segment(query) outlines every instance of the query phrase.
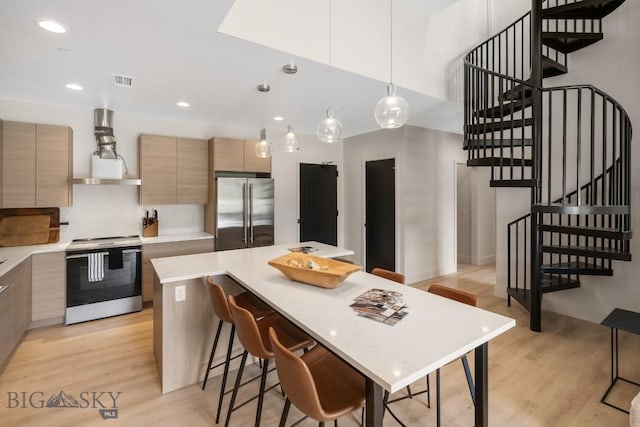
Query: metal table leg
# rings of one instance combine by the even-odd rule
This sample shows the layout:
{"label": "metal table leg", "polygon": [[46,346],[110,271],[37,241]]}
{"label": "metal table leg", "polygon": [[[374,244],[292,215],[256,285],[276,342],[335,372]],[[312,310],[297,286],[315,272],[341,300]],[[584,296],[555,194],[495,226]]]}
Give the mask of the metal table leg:
{"label": "metal table leg", "polygon": [[365,425],[368,427],[382,427],[383,413],[383,394],[382,387],[369,378],[366,378],[366,410]]}
{"label": "metal table leg", "polygon": [[485,343],[475,348],[475,355],[474,359],[475,369],[475,427],[488,427],[488,343]]}

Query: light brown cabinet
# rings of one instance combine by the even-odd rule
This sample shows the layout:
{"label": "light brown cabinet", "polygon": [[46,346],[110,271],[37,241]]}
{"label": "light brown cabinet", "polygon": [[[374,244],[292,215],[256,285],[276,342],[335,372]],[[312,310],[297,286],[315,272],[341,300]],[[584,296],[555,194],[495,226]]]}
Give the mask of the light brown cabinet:
{"label": "light brown cabinet", "polygon": [[210,141],[210,153],[213,157],[213,171],[248,172],[271,173],[271,158],[258,158],[255,153],[255,146],[258,140],[246,140],[223,138],[214,137]]}
{"label": "light brown cabinet", "polygon": [[51,324],[58,324],[63,323],[66,306],[66,265],[64,252],[52,252],[32,255],[32,311],[30,321],[36,323],[32,326],[43,326]]}
{"label": "light brown cabinet", "polygon": [[153,135],[141,135],[139,139],[139,166],[141,182],[140,203],[144,205],[155,204],[205,204],[208,200],[208,148],[207,141],[195,139]]}
{"label": "light brown cabinet", "polygon": [[142,293],[143,301],[153,301],[153,281],[154,271],[150,259],[176,256],[210,252],[214,250],[213,238],[205,239],[175,242],[148,244],[143,245],[142,260]]}
{"label": "light brown cabinet", "polygon": [[29,258],[3,275],[0,279],[0,285],[8,286],[0,293],[0,344],[0,366],[2,366],[15,347],[20,341],[30,321],[31,315],[31,259]]}
{"label": "light brown cabinet", "polygon": [[71,192],[68,180],[72,173],[72,130],[68,127],[17,122],[3,121],[0,131],[0,136],[2,156],[1,191],[3,208],[38,207],[62,207],[71,206]]}

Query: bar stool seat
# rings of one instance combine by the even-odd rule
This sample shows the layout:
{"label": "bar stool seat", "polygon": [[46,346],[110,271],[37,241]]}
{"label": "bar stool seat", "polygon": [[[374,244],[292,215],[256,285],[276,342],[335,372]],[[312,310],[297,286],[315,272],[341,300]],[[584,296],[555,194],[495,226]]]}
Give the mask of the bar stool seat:
{"label": "bar stool seat", "polygon": [[277,369],[281,384],[287,396],[280,423],[281,427],[285,425],[291,403],[306,415],[320,422],[321,427],[326,421],[332,421],[363,407],[366,399],[364,377],[347,364],[320,345],[301,356],[295,354],[287,349],[280,339],[280,335],[270,328],[270,339],[273,345]]}
{"label": "bar stool seat", "polygon": [[[242,355],[231,356],[235,334],[235,327],[231,313],[227,302],[227,298],[222,287],[214,281],[213,277],[207,277],[206,283],[208,288],[214,313],[219,319],[217,328],[202,386],[202,390],[205,390],[210,371],[218,367],[224,365],[223,376],[220,390],[216,415],[216,423],[219,422],[224,397],[227,392],[225,392],[228,375],[230,361]],[[247,292],[244,292],[235,296],[238,305],[249,311],[254,318],[262,318],[274,312],[270,307],[252,294]],[[223,362],[213,365],[214,358],[222,328],[224,323],[231,324],[226,356]]]}

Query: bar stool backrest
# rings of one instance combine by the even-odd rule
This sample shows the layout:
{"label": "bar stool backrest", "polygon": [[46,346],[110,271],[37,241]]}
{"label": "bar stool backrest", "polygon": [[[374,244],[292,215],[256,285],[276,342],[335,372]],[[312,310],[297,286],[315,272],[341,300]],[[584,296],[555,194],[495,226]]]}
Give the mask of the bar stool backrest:
{"label": "bar stool backrest", "polygon": [[370,272],[373,274],[396,282],[401,284],[405,284],[405,277],[403,274],[388,270],[381,268],[375,268]]}
{"label": "bar stool backrest", "polygon": [[247,310],[237,305],[233,296],[229,295],[227,299],[238,338],[245,349],[254,356],[263,359],[273,359],[273,352],[267,347],[263,341],[261,333],[256,321],[252,314]]}
{"label": "bar stool backrest", "polygon": [[303,360],[294,353],[290,351],[279,341],[276,333],[273,328],[269,328],[269,335],[272,345],[280,383],[285,393],[289,399],[301,412],[310,417],[317,420],[323,420],[327,418],[327,415],[323,409],[319,398],[314,379],[309,369]]}
{"label": "bar stool backrest", "polygon": [[209,292],[214,312],[219,319],[227,323],[233,323],[232,317],[227,301],[226,296],[222,287],[214,282],[211,277],[207,277],[206,282]]}
{"label": "bar stool backrest", "polygon": [[470,293],[457,289],[437,284],[432,284],[428,290],[428,292],[463,303],[469,305],[477,307],[477,297]]}

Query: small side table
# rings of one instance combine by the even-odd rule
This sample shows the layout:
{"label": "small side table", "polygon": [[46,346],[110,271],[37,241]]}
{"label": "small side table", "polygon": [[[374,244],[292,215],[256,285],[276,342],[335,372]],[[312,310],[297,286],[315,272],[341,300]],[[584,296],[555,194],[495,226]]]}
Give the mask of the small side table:
{"label": "small side table", "polygon": [[618,380],[624,381],[640,387],[640,383],[624,378],[619,375],[618,344],[618,330],[622,330],[634,334],[640,335],[640,313],[630,311],[618,308],[615,308],[600,324],[611,328],[611,383],[601,400],[602,403],[628,414],[629,411],[614,405],[605,401],[608,395]]}

